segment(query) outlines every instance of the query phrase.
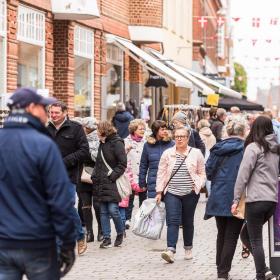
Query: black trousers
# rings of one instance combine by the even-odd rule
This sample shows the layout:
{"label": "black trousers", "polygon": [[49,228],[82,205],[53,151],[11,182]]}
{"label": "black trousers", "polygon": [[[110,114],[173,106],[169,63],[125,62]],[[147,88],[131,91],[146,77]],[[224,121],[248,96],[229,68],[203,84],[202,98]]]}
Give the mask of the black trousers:
{"label": "black trousers", "polygon": [[263,237],[262,233],[263,229],[263,225],[267,222],[274,213],[275,212],[276,204],[275,202],[267,201],[257,201],[259,202],[246,203],[245,210],[246,219],[247,223],[245,223],[242,229],[241,234],[241,239],[244,245],[249,249],[253,256],[255,264],[256,272],[256,279],[261,280],[265,280],[265,275],[266,267],[264,251],[263,246]]}
{"label": "black trousers", "polygon": [[[125,207],[126,216],[126,220],[131,220],[133,208],[134,206],[134,201],[135,195],[134,191],[133,191],[129,198],[129,205],[126,209]],[[139,207],[141,206],[143,202],[147,197],[147,191],[143,192],[138,193],[139,199]]]}
{"label": "black trousers", "polygon": [[98,225],[98,231],[101,231],[100,211],[100,203],[95,201],[93,198],[92,192],[90,191],[84,191],[79,193],[79,197],[81,201],[81,207],[84,224],[85,224],[87,232],[92,231],[93,231],[93,222],[92,205],[95,211],[95,215]]}
{"label": "black trousers", "polygon": [[216,248],[216,262],[217,268],[218,278],[227,278],[228,274],[231,269],[232,262],[236,248],[237,243],[239,236],[244,220],[238,219],[234,217],[228,217],[216,216],[216,224],[218,231],[217,235]]}

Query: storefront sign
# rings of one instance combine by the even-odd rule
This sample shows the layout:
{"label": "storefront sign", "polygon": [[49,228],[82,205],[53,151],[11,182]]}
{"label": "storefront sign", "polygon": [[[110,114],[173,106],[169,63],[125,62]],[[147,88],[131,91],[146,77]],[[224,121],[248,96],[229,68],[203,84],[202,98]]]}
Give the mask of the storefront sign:
{"label": "storefront sign", "polygon": [[52,11],[54,14],[55,19],[68,20],[73,20],[92,19],[100,16],[96,0],[51,0],[52,7]]}
{"label": "storefront sign", "polygon": [[145,85],[147,87],[168,87],[168,85],[165,79],[162,77],[150,71],[149,72],[149,77]]}

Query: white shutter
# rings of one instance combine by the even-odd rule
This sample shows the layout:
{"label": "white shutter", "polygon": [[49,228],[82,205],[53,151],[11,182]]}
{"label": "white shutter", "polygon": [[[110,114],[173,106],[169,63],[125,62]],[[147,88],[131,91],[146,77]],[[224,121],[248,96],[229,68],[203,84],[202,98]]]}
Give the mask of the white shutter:
{"label": "white shutter", "polygon": [[45,17],[44,13],[41,12],[31,8],[19,5],[18,10],[18,28],[17,39],[21,41],[35,45],[42,46],[42,48],[45,44]]}
{"label": "white shutter", "polygon": [[87,28],[82,27],[78,25],[75,26],[74,35],[74,54],[78,56],[88,58],[93,60],[94,52],[93,48],[94,44],[94,35],[93,31]]}
{"label": "white shutter", "polygon": [[5,36],[6,34],[6,8],[7,10],[6,4],[6,0],[0,0],[0,36]]}
{"label": "white shutter", "polygon": [[217,42],[217,56],[221,58],[224,58],[225,52],[225,25],[223,24],[222,26],[218,27],[217,34],[218,35]]}

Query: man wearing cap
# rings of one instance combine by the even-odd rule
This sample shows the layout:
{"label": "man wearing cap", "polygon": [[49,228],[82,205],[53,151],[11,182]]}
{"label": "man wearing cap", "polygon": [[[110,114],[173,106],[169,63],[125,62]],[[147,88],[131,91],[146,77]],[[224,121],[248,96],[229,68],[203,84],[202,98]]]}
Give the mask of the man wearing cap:
{"label": "man wearing cap", "polygon": [[[89,145],[84,131],[82,125],[74,121],[69,120],[67,113],[67,106],[62,102],[59,101],[50,105],[49,111],[50,119],[47,128],[52,137],[56,143],[60,151],[70,179],[75,186],[79,185],[81,177],[83,167],[83,163],[90,158],[89,151]],[[82,227],[81,221],[79,216],[76,212],[75,220],[77,231],[78,250],[78,254],[81,255],[86,252],[87,248],[85,233]],[[72,188],[72,190],[75,195],[75,189]]]}
{"label": "man wearing cap", "polygon": [[172,123],[174,127],[180,127],[184,126],[189,128],[191,131],[189,142],[188,146],[196,148],[201,150],[202,154],[205,155],[205,146],[202,140],[197,131],[191,128],[188,122],[188,118],[185,112],[181,111],[179,111],[174,115],[172,119]]}
{"label": "man wearing cap", "polygon": [[[25,274],[28,279],[55,280],[65,275],[71,268],[75,259],[74,247],[76,234],[73,219],[73,210],[74,198],[69,191],[72,185],[67,175],[60,153],[45,127],[47,120],[47,112],[46,107],[56,101],[55,99],[41,97],[33,89],[23,88],[18,90],[12,95],[7,104],[10,109],[10,113],[4,123],[4,128],[0,130],[0,203],[1,207],[0,216],[0,279],[7,279],[20,280]],[[57,250],[56,241],[59,237],[62,246]]]}

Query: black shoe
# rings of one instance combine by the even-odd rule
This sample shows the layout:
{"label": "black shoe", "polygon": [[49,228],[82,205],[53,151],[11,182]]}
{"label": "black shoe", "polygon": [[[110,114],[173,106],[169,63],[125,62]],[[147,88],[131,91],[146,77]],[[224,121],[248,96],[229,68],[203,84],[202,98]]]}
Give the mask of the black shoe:
{"label": "black shoe", "polygon": [[99,242],[103,241],[104,237],[101,230],[98,230],[98,234],[97,238],[98,242]]}
{"label": "black shoe", "polygon": [[94,242],[94,236],[93,231],[89,231],[86,233],[86,237],[87,243],[92,242]]}
{"label": "black shoe", "polygon": [[130,220],[126,220],[125,225],[125,229],[129,230],[128,229],[130,228],[131,222]]}
{"label": "black shoe", "polygon": [[111,240],[110,238],[104,238],[103,242],[100,244],[100,248],[105,248],[106,249],[112,247]]}
{"label": "black shoe", "polygon": [[117,247],[121,246],[122,242],[123,242],[123,238],[124,234],[119,234],[119,236],[118,234],[114,243],[114,246]]}

